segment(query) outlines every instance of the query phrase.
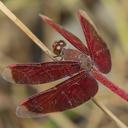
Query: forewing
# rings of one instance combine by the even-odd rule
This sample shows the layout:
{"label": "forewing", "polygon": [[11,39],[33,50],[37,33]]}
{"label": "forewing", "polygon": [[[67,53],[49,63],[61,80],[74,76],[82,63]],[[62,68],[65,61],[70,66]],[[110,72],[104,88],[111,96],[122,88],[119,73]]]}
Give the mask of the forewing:
{"label": "forewing", "polygon": [[79,62],[67,61],[58,61],[56,62],[50,62],[42,63],[24,64],[18,64],[10,65],[4,70],[3,75],[4,79],[11,82],[21,84],[38,84],[45,83],[57,80],[64,77],[69,76],[79,71],[80,71],[80,67]]}
{"label": "forewing", "polygon": [[59,25],[53,22],[53,20],[52,20],[46,16],[42,15],[39,16],[44,20],[42,21],[44,21],[48,24],[58,32],[64,37],[66,38],[64,39],[66,39],[75,47],[81,51],[88,55],[88,50],[85,45],[81,42],[81,40],[74,35],[63,28]]}
{"label": "forewing", "polygon": [[70,109],[76,107],[81,104],[88,100],[95,95],[98,89],[97,83],[93,78],[88,75],[87,74],[86,76],[84,71],[67,80],[50,89],[35,95],[29,98],[23,102],[21,104],[18,108],[17,111],[17,115],[21,117],[37,117],[47,113],[64,111],[65,110]]}
{"label": "forewing", "polygon": [[105,42],[103,40],[97,31],[95,26],[84,11],[80,10],[78,13],[78,14],[82,28],[84,32],[86,38],[87,44],[90,54],[91,58],[93,59],[96,64],[96,65],[100,71],[104,73],[108,73],[111,69],[111,58],[110,53]]}

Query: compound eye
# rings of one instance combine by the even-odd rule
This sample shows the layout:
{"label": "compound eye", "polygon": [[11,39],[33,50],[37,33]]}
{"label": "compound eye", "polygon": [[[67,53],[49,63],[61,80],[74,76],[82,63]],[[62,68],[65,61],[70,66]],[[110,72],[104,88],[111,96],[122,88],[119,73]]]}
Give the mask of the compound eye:
{"label": "compound eye", "polygon": [[66,45],[66,43],[62,40],[61,39],[58,43],[59,45],[65,47]]}
{"label": "compound eye", "polygon": [[58,51],[61,50],[61,46],[57,45],[59,46],[56,46],[56,48]]}
{"label": "compound eye", "polygon": [[53,52],[58,56],[59,56],[64,46],[65,48],[66,44],[63,40],[59,40],[61,41],[55,41],[52,46],[53,48]]}

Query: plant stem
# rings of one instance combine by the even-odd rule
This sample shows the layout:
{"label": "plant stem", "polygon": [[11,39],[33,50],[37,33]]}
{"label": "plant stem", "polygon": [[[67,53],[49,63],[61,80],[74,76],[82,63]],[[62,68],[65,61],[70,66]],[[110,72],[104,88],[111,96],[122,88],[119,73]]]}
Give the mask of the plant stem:
{"label": "plant stem", "polygon": [[[97,102],[97,100],[96,99],[92,99],[92,100],[103,112],[104,110],[104,114],[105,112],[111,119],[115,121],[118,126],[118,127],[123,128],[128,128],[125,124],[120,121],[116,116],[111,113],[111,111],[107,111],[109,110],[101,103]],[[102,107],[101,108],[101,106],[102,106]]]}
{"label": "plant stem", "polygon": [[124,90],[120,88],[116,85],[113,83],[102,74],[96,69],[92,68],[94,69],[91,71],[92,74],[97,80],[108,88],[122,98],[127,101],[128,101],[128,93],[124,91]]}
{"label": "plant stem", "polygon": [[29,28],[24,25],[12,12],[0,1],[0,10],[14,22],[30,39],[33,39],[31,40],[35,42],[34,43],[38,45],[50,58],[53,56],[54,56],[56,55],[52,53],[43,43],[44,42],[42,42],[31,32]]}
{"label": "plant stem", "polygon": [[[0,1],[0,10],[12,20],[25,34],[29,36],[27,37],[30,37],[34,42],[35,43],[53,60],[55,61],[54,55],[55,56],[41,41],[26,27],[12,12]],[[96,103],[95,100],[92,100],[94,104],[95,103],[104,113],[105,111],[106,115],[108,111],[109,112],[112,114],[108,114],[110,117],[110,118],[114,119],[111,117],[113,115],[114,116],[107,108],[105,108],[105,110],[103,105],[98,103],[98,100]],[[125,128],[127,127],[123,127],[121,128]]]}

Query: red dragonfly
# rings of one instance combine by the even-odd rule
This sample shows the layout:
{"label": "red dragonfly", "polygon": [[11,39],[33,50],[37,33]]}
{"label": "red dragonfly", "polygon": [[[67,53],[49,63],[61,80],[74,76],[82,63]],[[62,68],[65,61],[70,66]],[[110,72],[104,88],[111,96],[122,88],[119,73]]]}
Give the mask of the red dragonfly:
{"label": "red dragonfly", "polygon": [[68,79],[57,85],[45,91],[36,94],[30,97],[25,100],[18,106],[17,111],[17,115],[21,117],[35,116],[39,116],[44,114],[54,112],[58,112],[62,111],[76,107],[90,99],[95,96],[98,90],[97,80],[104,84],[107,87],[115,93],[127,101],[128,101],[128,94],[108,80],[102,73],[108,73],[111,69],[111,56],[106,44],[101,37],[97,31],[95,26],[83,10],[78,11],[78,15],[84,34],[86,38],[87,46],[77,37],[63,28],[59,25],[55,23],[49,18],[45,16],[41,15],[41,18],[64,37],[77,49],[73,49],[65,48],[65,42],[61,40],[58,42],[54,42],[53,46],[53,50],[56,55],[62,57],[62,61],[57,61],[41,63],[25,64],[16,64],[10,65],[5,69],[3,73],[3,77],[7,80],[14,83],[31,85],[34,84],[39,84],[51,82],[65,77],[69,77]]}

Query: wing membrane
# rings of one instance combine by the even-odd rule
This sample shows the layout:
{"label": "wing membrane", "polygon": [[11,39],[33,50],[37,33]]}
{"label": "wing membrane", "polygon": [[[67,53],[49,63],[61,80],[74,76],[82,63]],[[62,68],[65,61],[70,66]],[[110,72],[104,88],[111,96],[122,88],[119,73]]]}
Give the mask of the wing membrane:
{"label": "wing membrane", "polygon": [[59,25],[55,23],[49,18],[47,16],[41,15],[40,15],[43,20],[44,21],[48,24],[63,36],[75,47],[86,54],[88,54],[88,50],[85,45],[81,42],[81,40],[74,35],[63,28]]}
{"label": "wing membrane", "polygon": [[81,104],[88,100],[95,95],[98,89],[97,83],[93,78],[88,75],[85,75],[85,73],[83,70],[82,72],[65,81],[50,89],[35,95],[29,98],[20,105],[17,110],[17,115],[21,117],[25,117],[34,116],[34,117],[40,115],[52,112],[58,112],[62,111],[76,107]]}
{"label": "wing membrane", "polygon": [[84,11],[82,11],[82,10],[78,12],[78,14],[82,28],[84,32],[86,39],[90,54],[91,58],[93,59],[100,71],[104,73],[108,73],[111,69],[111,58],[110,53],[105,42],[103,41],[97,32],[95,26]]}
{"label": "wing membrane", "polygon": [[80,66],[78,62],[68,61],[58,61],[56,62],[50,62],[42,63],[24,64],[19,64],[11,65],[6,68],[3,73],[3,77],[7,80],[14,83],[25,84],[38,84],[50,82],[64,77],[69,76],[79,71],[80,71]]}

